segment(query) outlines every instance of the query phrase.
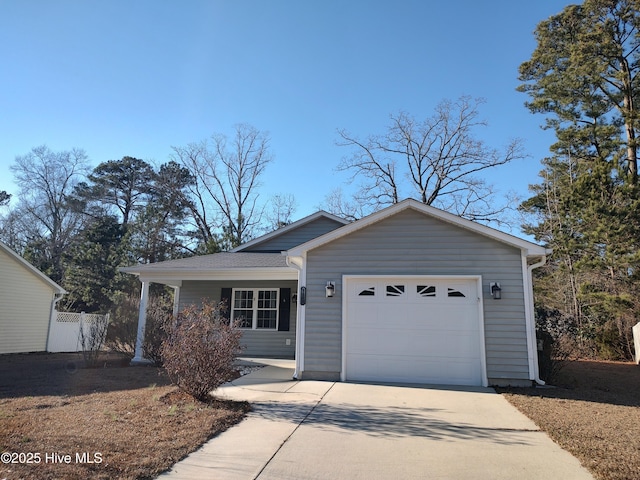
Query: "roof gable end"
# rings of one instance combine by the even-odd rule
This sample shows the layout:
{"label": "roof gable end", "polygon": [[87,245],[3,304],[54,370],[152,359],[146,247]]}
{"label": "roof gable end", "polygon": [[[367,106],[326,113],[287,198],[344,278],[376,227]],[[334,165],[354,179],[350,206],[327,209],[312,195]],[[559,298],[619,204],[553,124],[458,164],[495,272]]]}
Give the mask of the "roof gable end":
{"label": "roof gable end", "polygon": [[275,240],[286,235],[290,235],[296,231],[308,226],[309,224],[324,220],[328,220],[337,224],[338,228],[350,223],[346,220],[324,211],[319,211],[315,213],[267,234],[263,235],[245,243],[229,251],[240,252],[251,250],[258,251],[260,244],[274,243]]}
{"label": "roof gable end", "polygon": [[417,201],[413,199],[407,199],[340,228],[291,249],[286,252],[289,257],[299,256],[308,251],[314,249],[373,224],[408,209],[412,209],[429,216],[471,231],[505,244],[512,246],[524,251],[527,257],[538,257],[550,254],[549,250],[539,245],[500,231],[463,218]]}
{"label": "roof gable end", "polygon": [[49,286],[55,293],[60,294],[67,293],[64,289],[35,267],[22,257],[15,252],[4,243],[0,241],[0,250],[6,253],[8,257],[12,259],[30,273],[38,279]]}

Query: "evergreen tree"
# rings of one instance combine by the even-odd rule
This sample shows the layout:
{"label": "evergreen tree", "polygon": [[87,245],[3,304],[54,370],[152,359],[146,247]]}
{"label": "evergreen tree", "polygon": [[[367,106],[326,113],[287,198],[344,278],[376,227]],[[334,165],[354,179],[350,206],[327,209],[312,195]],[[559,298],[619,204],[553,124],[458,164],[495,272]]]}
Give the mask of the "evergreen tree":
{"label": "evergreen tree", "polygon": [[639,286],[640,192],[637,185],[637,145],[638,113],[636,107],[640,92],[638,55],[640,50],[640,3],[635,0],[586,0],[583,5],[573,5],[540,24],[536,31],[538,46],[529,61],[522,64],[520,71],[523,84],[519,89],[530,94],[529,108],[532,112],[547,114],[546,126],[555,130],[557,141],[551,148],[552,156],[543,161],[542,182],[531,187],[534,196],[522,204],[521,209],[533,216],[526,230],[555,250],[536,283],[538,310],[554,333],[569,333],[588,351],[603,358],[628,358],[632,355],[631,328],[640,313],[640,304],[635,298]]}
{"label": "evergreen tree", "polygon": [[629,183],[637,183],[637,154],[638,142],[640,87],[640,0],[585,0],[584,5],[570,5],[560,13],[540,23],[535,32],[538,45],[530,60],[520,65],[520,80],[525,82],[518,88],[531,96],[528,106],[533,112],[550,114],[547,125],[556,129],[562,123],[572,123],[576,130],[588,134],[593,120],[597,119],[602,123],[596,126],[612,126],[620,132],[616,140],[625,146],[617,155],[615,159],[628,176]]}
{"label": "evergreen tree", "polygon": [[145,161],[132,157],[126,156],[119,160],[110,160],[97,165],[88,177],[89,183],[84,182],[78,185],[75,190],[75,196],[84,208],[85,212],[95,217],[118,213],[121,217],[121,222],[125,227],[134,219],[135,213],[147,203],[149,194],[156,178],[156,174],[152,166]]}
{"label": "evergreen tree", "polygon": [[105,313],[111,310],[115,299],[130,283],[130,276],[119,273],[117,268],[126,264],[126,255],[128,248],[128,241],[125,229],[115,217],[105,216],[94,220],[90,226],[80,234],[68,255],[64,287],[69,292],[64,298],[65,307],[72,311],[84,311],[88,313],[96,312]]}

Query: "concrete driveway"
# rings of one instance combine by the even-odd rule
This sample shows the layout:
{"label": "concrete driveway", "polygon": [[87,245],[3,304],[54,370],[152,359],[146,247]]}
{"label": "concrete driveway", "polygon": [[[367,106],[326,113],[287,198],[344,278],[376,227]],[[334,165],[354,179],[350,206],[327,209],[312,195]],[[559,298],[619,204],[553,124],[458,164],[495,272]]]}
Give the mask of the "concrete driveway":
{"label": "concrete driveway", "polygon": [[241,378],[217,391],[218,396],[252,402],[254,409],[244,421],[223,433],[177,464],[160,478],[175,479],[209,478],[218,480],[235,479],[283,480],[320,479],[422,479],[525,480],[559,478],[566,480],[594,480],[575,458],[555,444],[529,420],[490,388],[409,387],[291,380],[294,365],[288,361],[271,361],[269,366]]}

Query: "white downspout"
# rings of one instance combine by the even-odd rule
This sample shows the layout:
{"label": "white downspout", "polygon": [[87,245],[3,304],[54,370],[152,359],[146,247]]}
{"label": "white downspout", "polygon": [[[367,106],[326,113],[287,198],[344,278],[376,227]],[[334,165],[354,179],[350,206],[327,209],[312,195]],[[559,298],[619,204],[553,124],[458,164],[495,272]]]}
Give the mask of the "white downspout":
{"label": "white downspout", "polygon": [[294,257],[286,256],[286,262],[288,266],[298,271],[298,298],[296,310],[296,333],[295,368],[293,378],[299,379],[304,369],[304,342],[305,320],[305,307],[301,304],[302,297],[300,294],[301,288],[305,286],[306,280],[306,255],[303,257]]}
{"label": "white downspout", "polygon": [[[530,340],[529,343],[531,354],[532,365],[534,374],[533,380],[539,385],[545,385],[545,382],[539,378],[539,372],[536,335],[534,307],[532,271],[542,266],[546,263],[546,256],[542,256],[540,261],[530,265],[526,265],[526,289],[527,293],[525,296],[525,311],[527,324],[529,328],[528,336]],[[526,264],[526,256],[524,256],[524,263]]]}

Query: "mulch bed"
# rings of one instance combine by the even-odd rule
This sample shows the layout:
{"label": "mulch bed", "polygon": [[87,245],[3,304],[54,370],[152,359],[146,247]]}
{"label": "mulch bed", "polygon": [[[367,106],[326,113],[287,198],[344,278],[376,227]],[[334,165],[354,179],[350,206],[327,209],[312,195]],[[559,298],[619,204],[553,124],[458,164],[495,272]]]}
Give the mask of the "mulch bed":
{"label": "mulch bed", "polygon": [[568,363],[560,373],[554,388],[504,389],[500,390],[510,402],[531,419],[557,443],[578,458],[585,467],[589,469],[596,478],[602,480],[640,480],[640,366],[630,363],[580,360]]}
{"label": "mulch bed", "polygon": [[[81,356],[73,354],[0,355],[0,452],[5,454],[0,465],[0,479],[113,479],[135,479],[154,478],[207,440],[241,420],[250,408],[247,403],[213,399],[206,404],[197,401],[173,387],[162,370],[154,367],[129,367],[127,360],[117,356],[107,356],[98,368],[85,368]],[[7,463],[6,453],[12,454]]]}

